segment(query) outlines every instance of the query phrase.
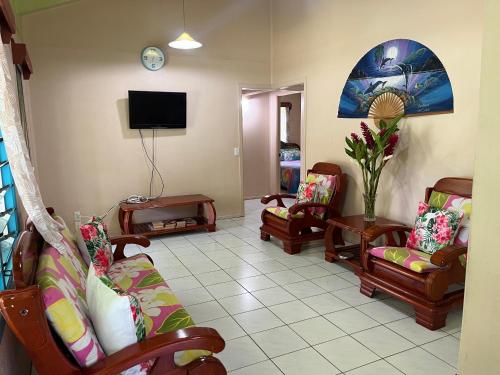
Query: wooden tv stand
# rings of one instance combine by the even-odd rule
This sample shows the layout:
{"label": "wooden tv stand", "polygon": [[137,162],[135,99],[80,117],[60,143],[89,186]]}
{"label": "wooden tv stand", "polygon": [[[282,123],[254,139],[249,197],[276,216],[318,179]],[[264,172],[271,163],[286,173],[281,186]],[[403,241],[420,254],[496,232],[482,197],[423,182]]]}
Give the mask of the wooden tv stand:
{"label": "wooden tv stand", "polygon": [[[204,195],[197,194],[195,195],[190,195],[163,197],[159,198],[143,203],[134,204],[130,203],[121,203],[119,207],[119,221],[122,234],[138,234],[149,237],[166,234],[205,229],[210,232],[214,232],[216,228],[216,211],[214,205],[214,200]],[[188,206],[193,206],[197,205],[197,216],[191,217],[197,221],[195,225],[182,227],[155,229],[152,228],[152,223],[132,223],[132,216],[135,211],[149,209]],[[181,221],[187,218],[172,219]],[[206,217],[204,214],[204,207],[205,211]]]}

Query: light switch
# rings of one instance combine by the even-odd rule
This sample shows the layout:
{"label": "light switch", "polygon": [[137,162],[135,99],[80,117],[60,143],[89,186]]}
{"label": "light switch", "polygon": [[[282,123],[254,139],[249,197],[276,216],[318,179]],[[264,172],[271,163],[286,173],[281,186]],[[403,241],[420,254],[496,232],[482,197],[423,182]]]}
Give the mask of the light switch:
{"label": "light switch", "polygon": [[233,151],[234,152],[234,156],[239,156],[240,154],[240,149],[237,147],[235,147]]}

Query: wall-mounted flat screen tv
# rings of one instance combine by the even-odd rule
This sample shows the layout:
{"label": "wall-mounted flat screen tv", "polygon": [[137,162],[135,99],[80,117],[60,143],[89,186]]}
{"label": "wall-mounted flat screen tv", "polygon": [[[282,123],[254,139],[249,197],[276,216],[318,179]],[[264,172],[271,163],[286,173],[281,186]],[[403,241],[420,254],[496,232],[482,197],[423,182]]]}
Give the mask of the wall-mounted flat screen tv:
{"label": "wall-mounted flat screen tv", "polygon": [[178,92],[164,92],[142,91],[129,91],[129,121],[131,129],[173,129],[186,128],[186,93]]}

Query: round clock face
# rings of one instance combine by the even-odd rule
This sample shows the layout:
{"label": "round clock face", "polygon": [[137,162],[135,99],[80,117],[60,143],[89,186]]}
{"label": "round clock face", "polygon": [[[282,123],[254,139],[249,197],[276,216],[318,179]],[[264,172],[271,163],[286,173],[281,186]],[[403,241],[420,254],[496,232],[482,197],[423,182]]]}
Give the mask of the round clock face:
{"label": "round clock face", "polygon": [[163,52],[160,48],[154,47],[147,47],[142,50],[141,56],[141,60],[144,67],[151,71],[155,71],[160,69],[164,66],[165,62],[165,56]]}

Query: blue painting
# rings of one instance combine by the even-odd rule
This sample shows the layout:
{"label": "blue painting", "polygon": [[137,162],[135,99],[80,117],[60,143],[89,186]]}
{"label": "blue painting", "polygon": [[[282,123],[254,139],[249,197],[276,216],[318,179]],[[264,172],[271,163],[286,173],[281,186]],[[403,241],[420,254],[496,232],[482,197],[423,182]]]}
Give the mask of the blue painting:
{"label": "blue painting", "polygon": [[406,39],[395,39],[380,44],[372,49],[363,56],[352,70],[345,85],[341,96],[338,114],[339,118],[367,118],[370,107],[375,98],[386,92],[395,94],[403,101],[405,109],[405,115],[414,115],[436,113],[453,112],[453,96],[451,84],[446,71],[440,60],[430,49],[418,42]]}

